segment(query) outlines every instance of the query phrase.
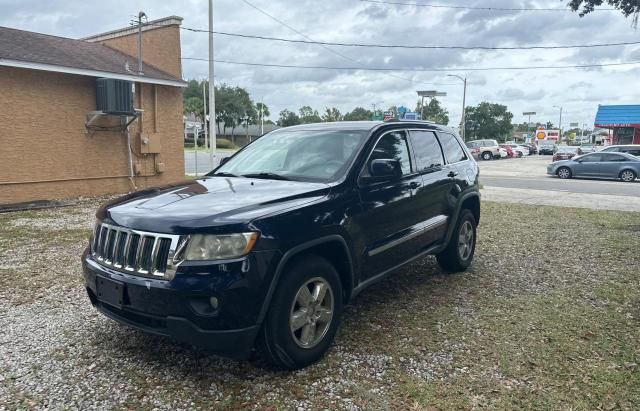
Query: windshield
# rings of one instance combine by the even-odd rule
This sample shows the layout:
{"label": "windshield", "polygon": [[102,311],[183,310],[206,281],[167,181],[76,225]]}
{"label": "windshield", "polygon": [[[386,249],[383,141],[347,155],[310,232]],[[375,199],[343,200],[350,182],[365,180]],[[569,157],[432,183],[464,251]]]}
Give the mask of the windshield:
{"label": "windshield", "polygon": [[259,178],[286,179],[305,181],[332,181],[343,175],[368,135],[368,131],[362,130],[294,130],[290,131],[283,129],[267,134],[248,146],[215,171],[209,175],[221,174]]}

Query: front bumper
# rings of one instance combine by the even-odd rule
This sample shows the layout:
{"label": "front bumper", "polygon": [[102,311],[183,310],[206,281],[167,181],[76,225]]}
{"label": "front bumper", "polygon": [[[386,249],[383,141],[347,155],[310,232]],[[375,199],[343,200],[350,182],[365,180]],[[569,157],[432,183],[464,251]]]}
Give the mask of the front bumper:
{"label": "front bumper", "polygon": [[[259,329],[259,314],[266,297],[279,255],[276,251],[254,252],[241,259],[217,262],[192,263],[179,267],[174,279],[170,281],[145,278],[116,271],[100,265],[85,251],[82,258],[83,270],[87,292],[92,304],[106,316],[126,325],[151,333],[165,336],[201,347],[230,357],[243,358],[250,353]],[[216,297],[218,304],[216,308],[210,302],[211,297]]]}

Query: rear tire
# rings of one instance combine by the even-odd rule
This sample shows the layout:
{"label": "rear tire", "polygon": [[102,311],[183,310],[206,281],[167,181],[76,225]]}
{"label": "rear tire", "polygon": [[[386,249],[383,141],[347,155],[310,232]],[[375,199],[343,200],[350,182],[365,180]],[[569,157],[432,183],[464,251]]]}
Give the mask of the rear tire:
{"label": "rear tire", "polygon": [[481,156],[482,159],[486,161],[490,160],[494,157],[493,156],[491,152],[483,152]]}
{"label": "rear tire", "polygon": [[475,253],[476,237],[476,221],[472,212],[468,209],[463,209],[454,228],[451,238],[445,249],[440,253],[436,254],[436,258],[438,263],[443,270],[447,272],[457,272],[466,271],[471,264]]}
{"label": "rear tire", "polygon": [[570,169],[567,167],[561,167],[557,170],[557,174],[560,179],[569,179],[572,177],[572,173]]}
{"label": "rear tire", "polygon": [[624,182],[634,182],[637,177],[636,173],[632,170],[624,170],[620,173],[619,178]]}
{"label": "rear tire", "polygon": [[307,366],[319,360],[330,347],[340,323],[343,308],[342,287],[338,274],[332,264],[323,258],[313,255],[308,255],[296,259],[286,267],[271,300],[271,305],[259,334],[256,348],[262,363],[276,368],[293,370]]}

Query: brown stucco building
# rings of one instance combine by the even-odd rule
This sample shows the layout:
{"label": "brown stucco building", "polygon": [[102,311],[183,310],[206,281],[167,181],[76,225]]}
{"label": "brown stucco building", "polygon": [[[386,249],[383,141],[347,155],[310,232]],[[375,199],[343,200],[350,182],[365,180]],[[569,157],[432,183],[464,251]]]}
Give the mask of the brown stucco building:
{"label": "brown stucco building", "polygon": [[[149,22],[143,29],[143,74],[138,73],[137,46],[137,28],[131,27],[77,40],[0,27],[0,204],[125,192],[184,179],[182,89],[186,84],[182,79],[181,67],[180,30],[181,18],[174,16]],[[99,77],[130,81],[134,89],[133,100],[136,116],[104,115],[96,113],[96,81]],[[129,121],[128,132],[124,127]]]}

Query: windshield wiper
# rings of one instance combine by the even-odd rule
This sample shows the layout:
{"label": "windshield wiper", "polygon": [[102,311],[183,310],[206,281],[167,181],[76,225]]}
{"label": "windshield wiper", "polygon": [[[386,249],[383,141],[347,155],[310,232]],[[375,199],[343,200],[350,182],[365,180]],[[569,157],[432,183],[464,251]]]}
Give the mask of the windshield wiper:
{"label": "windshield wiper", "polygon": [[253,178],[269,179],[278,180],[290,180],[292,179],[279,174],[268,172],[259,172],[261,173],[257,173],[243,174],[242,177]]}
{"label": "windshield wiper", "polygon": [[238,177],[238,176],[232,173],[224,172],[218,172],[210,175],[210,176],[214,176],[231,177]]}

